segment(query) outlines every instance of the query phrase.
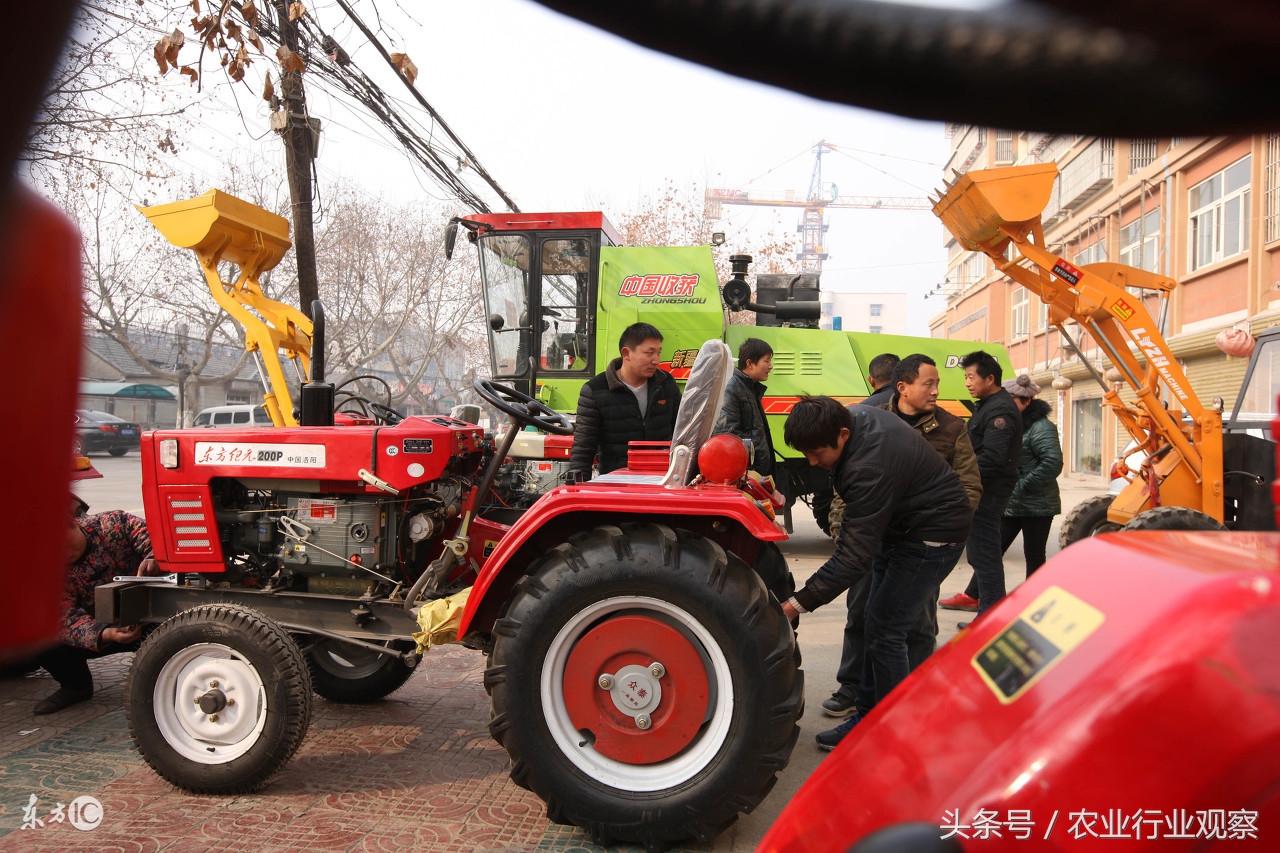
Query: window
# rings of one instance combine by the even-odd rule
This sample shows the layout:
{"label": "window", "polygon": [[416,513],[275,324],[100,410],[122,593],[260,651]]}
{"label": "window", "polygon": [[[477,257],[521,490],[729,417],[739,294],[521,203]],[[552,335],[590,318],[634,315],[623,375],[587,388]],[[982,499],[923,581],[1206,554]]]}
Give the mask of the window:
{"label": "window", "polygon": [[1009,163],[1013,162],[1014,156],[1014,135],[1012,131],[1006,130],[996,130],[995,135],[995,161],[998,163]]}
{"label": "window", "polygon": [[1249,247],[1248,211],[1249,207],[1251,156],[1247,155],[1240,160],[1189,190],[1190,228],[1189,241],[1190,256],[1189,269],[1193,271],[1245,252]]}
{"label": "window", "polygon": [[239,410],[232,413],[232,423],[235,425],[247,425],[250,421],[250,412],[247,410]]}
{"label": "window", "polygon": [[1280,134],[1272,134],[1267,137],[1266,144],[1265,197],[1266,241],[1269,242],[1280,239]]}
{"label": "window", "polygon": [[226,396],[226,402],[228,405],[237,404],[246,404],[250,403],[250,399],[248,395],[244,394],[240,394],[228,393]]}
{"label": "window", "polygon": [[528,278],[531,249],[528,241],[524,236],[511,234],[481,237],[479,255],[486,311],[489,321],[489,339],[493,372],[496,377],[524,376],[529,371],[530,331],[528,309]]}
{"label": "window", "polygon": [[1158,272],[1158,248],[1160,225],[1160,211],[1156,209],[1120,228],[1120,246],[1119,263],[1151,272]]}
{"label": "window", "polygon": [[1145,139],[1130,139],[1130,153],[1129,172],[1133,173],[1145,167],[1156,159],[1157,140],[1153,138]]}
{"label": "window", "polygon": [[1025,336],[1028,331],[1029,292],[1025,288],[1015,284],[1011,296],[1011,318],[1010,333],[1011,337]]}
{"label": "window", "polygon": [[1037,299],[1038,303],[1038,314],[1037,329],[1047,329],[1048,325],[1048,314],[1049,304]]}
{"label": "window", "polygon": [[882,306],[881,304],[870,304],[870,316],[875,317],[881,317]]}
{"label": "window", "polygon": [[585,320],[588,310],[588,266],[590,258],[590,246],[585,238],[547,240],[543,243],[542,251],[540,368],[549,371],[584,371],[588,368]]}
{"label": "window", "polygon": [[874,325],[869,327],[869,332],[872,334],[881,334],[883,331],[883,326]]}
{"label": "window", "polygon": [[232,422],[232,412],[226,411],[221,412],[215,412],[213,415],[213,424],[216,426],[229,426]]}
{"label": "window", "polygon": [[1072,472],[1077,473],[1102,474],[1102,421],[1101,400],[1097,398],[1073,401],[1072,406],[1073,437]]}
{"label": "window", "polygon": [[1107,257],[1106,249],[1104,240],[1099,240],[1075,255],[1072,262],[1077,266],[1106,261]]}

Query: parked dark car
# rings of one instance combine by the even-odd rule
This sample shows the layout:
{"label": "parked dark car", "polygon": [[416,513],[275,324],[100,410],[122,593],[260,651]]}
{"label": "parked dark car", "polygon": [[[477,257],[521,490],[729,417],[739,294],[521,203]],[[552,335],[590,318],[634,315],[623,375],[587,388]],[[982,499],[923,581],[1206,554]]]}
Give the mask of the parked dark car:
{"label": "parked dark car", "polygon": [[126,421],[109,413],[86,410],[76,410],[76,443],[73,449],[74,455],[85,455],[91,452],[104,450],[113,456],[123,456],[131,449],[140,448],[140,427],[137,423]]}

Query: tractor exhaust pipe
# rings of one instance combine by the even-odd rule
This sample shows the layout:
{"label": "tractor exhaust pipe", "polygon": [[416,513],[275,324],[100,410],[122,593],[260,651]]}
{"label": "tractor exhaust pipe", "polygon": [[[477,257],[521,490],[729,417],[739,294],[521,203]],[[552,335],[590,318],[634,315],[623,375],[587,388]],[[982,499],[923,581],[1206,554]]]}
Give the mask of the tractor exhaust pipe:
{"label": "tractor exhaust pipe", "polygon": [[[733,311],[749,310],[754,312],[774,315],[782,322],[806,322],[819,320],[821,316],[820,302],[795,300],[790,298],[775,305],[765,305],[750,301],[751,289],[745,279],[752,257],[744,254],[730,255],[732,278],[723,286],[722,293],[725,304]],[[792,281],[789,293],[793,290],[795,282],[799,280],[798,276]]]}
{"label": "tractor exhaust pipe", "polygon": [[325,323],[323,306],[320,300],[314,300],[311,305],[313,327],[311,359],[311,379],[301,387],[300,398],[300,413],[299,422],[300,426],[334,426],[334,386],[330,383],[325,382]]}

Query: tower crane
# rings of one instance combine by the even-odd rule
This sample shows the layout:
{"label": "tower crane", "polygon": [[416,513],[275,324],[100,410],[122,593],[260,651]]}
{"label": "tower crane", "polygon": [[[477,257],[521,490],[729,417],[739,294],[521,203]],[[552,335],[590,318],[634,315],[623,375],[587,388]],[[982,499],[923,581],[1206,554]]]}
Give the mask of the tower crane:
{"label": "tower crane", "polygon": [[821,141],[814,146],[814,165],[808,192],[803,198],[788,190],[781,199],[773,194],[732,189],[708,188],[705,193],[705,204],[708,215],[713,219],[721,219],[724,205],[731,205],[803,208],[797,229],[802,238],[801,247],[796,256],[804,272],[821,273],[822,262],[829,256],[824,249],[825,235],[829,225],[825,221],[825,210],[832,208],[879,209],[894,210],[930,210],[933,206],[927,197],[872,196],[840,195],[835,184],[822,182],[822,156],[827,151],[836,151],[835,145]]}

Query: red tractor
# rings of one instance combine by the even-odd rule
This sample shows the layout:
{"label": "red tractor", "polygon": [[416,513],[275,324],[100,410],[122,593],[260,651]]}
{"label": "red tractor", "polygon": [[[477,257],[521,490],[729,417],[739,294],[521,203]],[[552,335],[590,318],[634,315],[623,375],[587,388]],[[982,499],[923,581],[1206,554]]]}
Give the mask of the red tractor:
{"label": "red tractor", "polygon": [[[301,389],[301,424],[262,428],[154,431],[144,435],[141,451],[146,514],[157,560],[171,573],[162,583],[135,578],[99,588],[98,617],[118,624],[158,623],[137,654],[126,684],[128,725],[142,756],[165,780],[196,793],[243,793],[263,787],[295,753],[308,728],[312,692],[342,703],[375,701],[403,685],[419,662],[420,607],[470,590],[456,637],[489,656],[484,682],[492,697],[491,733],[511,755],[513,780],[544,798],[552,821],[583,826],[596,838],[641,842],[654,848],[689,837],[708,840],[765,797],[796,743],[804,689],[793,632],[778,603],[789,580],[770,494],[747,476],[747,453],[735,437],[707,441],[732,366],[727,345],[714,339],[702,349],[686,388],[672,444],[632,446],[629,467],[589,482],[555,488],[525,510],[502,507],[490,498],[495,480],[524,425],[562,436],[573,431],[568,419],[522,392],[481,380],[475,390],[513,423],[496,441],[476,425],[445,416],[402,418],[387,407],[356,400],[358,414],[333,416],[333,388],[323,382],[323,314],[306,324],[277,305],[283,320],[267,329],[290,357],[306,356],[309,380]],[[174,205],[146,211],[175,243],[195,247],[217,296],[271,310],[255,281],[283,244],[271,216],[221,194],[205,196],[165,226]],[[229,261],[242,271],[239,282],[221,282],[217,264]],[[291,411],[285,387],[276,382],[276,413]]]}

